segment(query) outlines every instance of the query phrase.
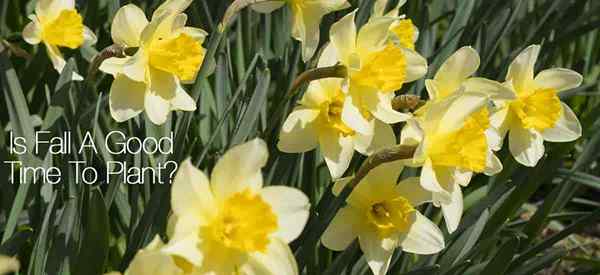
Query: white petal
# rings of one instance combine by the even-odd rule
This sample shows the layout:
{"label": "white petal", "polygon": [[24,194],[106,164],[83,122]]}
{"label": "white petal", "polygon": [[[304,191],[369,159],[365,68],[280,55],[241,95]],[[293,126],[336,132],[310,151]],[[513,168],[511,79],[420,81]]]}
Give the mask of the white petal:
{"label": "white petal", "polygon": [[89,28],[85,26],[84,27],[84,46],[91,46],[97,43],[97,38],[94,32]]}
{"label": "white petal", "polygon": [[196,103],[195,101],[179,83],[178,82],[175,96],[171,101],[171,109],[174,110],[190,111],[191,112],[196,110]]}
{"label": "white petal", "polygon": [[67,10],[75,8],[75,0],[40,0],[36,2],[35,12],[39,19],[40,17],[40,21],[44,22],[48,22],[53,20],[59,15],[62,10]]}
{"label": "white petal", "polygon": [[[400,160],[397,161],[387,162],[379,165],[376,167],[370,170],[366,176],[362,181],[375,184],[380,183],[384,183],[388,182],[394,184],[391,186],[394,186],[402,172],[404,167],[404,162]],[[368,185],[374,185],[370,184]]]}
{"label": "white petal", "polygon": [[299,12],[296,8],[292,8],[294,18],[292,29],[292,36],[302,44],[302,57],[304,62],[308,62],[312,57],[316,51],[319,45],[320,31],[320,24],[323,16],[330,11],[326,9],[323,9],[319,3],[314,3],[306,2]]}
{"label": "white petal", "polygon": [[509,132],[509,148],[511,153],[518,162],[526,166],[531,167],[535,166],[544,154],[543,136],[534,130],[530,130],[519,127],[512,127]]}
{"label": "white petal", "polygon": [[171,102],[175,97],[178,83],[175,77],[168,73],[154,69],[150,69],[151,80],[151,84],[150,88],[146,94],[145,101],[145,110],[148,117],[155,125],[162,125],[167,121],[171,108]]}
{"label": "white petal", "polygon": [[167,13],[175,14],[179,14],[183,12],[192,2],[192,0],[167,0],[161,4],[155,11],[152,18],[154,20],[155,18]]}
{"label": "white petal", "polygon": [[424,164],[421,171],[420,178],[420,182],[422,187],[427,190],[431,192],[445,192],[441,184],[438,180],[438,177],[430,160],[427,160]]}
{"label": "white petal", "polygon": [[426,255],[440,252],[445,246],[443,234],[437,226],[426,217],[419,212],[415,212],[415,219],[405,237],[400,244],[402,250],[410,253]]}
{"label": "white petal", "polygon": [[111,28],[111,35],[113,42],[120,45],[124,45],[128,47],[138,47],[142,31],[148,25],[148,21],[144,13],[140,8],[133,4],[127,4],[118,10],[114,17]]}
{"label": "white petal", "polygon": [[503,167],[502,163],[498,158],[493,152],[493,151],[489,150],[487,154],[486,164],[486,168],[485,169],[484,174],[490,176],[497,174],[502,171]]}
{"label": "white petal", "polygon": [[365,106],[374,116],[385,123],[389,124],[393,124],[405,121],[413,117],[409,114],[399,112],[393,109],[391,103],[394,97],[395,97],[394,93],[370,92],[363,95],[362,99],[363,98]]}
{"label": "white petal", "polygon": [[290,153],[298,153],[312,150],[318,146],[318,133],[316,128],[315,121],[318,117],[320,112],[321,111],[307,108],[299,107],[294,110],[288,117],[282,126],[277,146],[280,151]]}
{"label": "white petal", "polygon": [[298,267],[296,261],[292,252],[288,245],[274,237],[270,242],[266,253],[255,252],[251,254],[246,264],[241,268],[242,274],[255,275],[298,275]]}
{"label": "white petal", "polygon": [[262,189],[260,193],[263,199],[269,204],[276,215],[278,223],[277,230],[273,235],[287,243],[288,243],[296,239],[304,229],[309,216],[310,204],[307,196],[297,189],[284,186],[270,186]]}
{"label": "white petal", "polygon": [[30,18],[33,20],[27,24],[23,30],[22,35],[25,41],[30,44],[34,45],[40,43],[42,38],[42,32],[39,21],[35,15],[31,15]]}
{"label": "white petal", "polygon": [[341,117],[344,123],[354,130],[363,134],[364,135],[373,135],[373,128],[372,124],[364,117],[361,111],[360,107],[355,104],[353,99],[350,95],[345,98]]}
{"label": "white petal", "polygon": [[576,88],[582,84],[583,80],[583,76],[577,72],[567,69],[559,68],[554,69],[550,69],[542,71],[538,74],[535,78],[536,85],[540,88],[550,88],[555,89],[559,92]]}
{"label": "white petal", "polygon": [[145,102],[146,85],[142,82],[135,82],[123,75],[117,75],[111,86],[109,98],[109,105],[112,117],[118,122],[124,122],[140,114],[144,110]]}
{"label": "white petal", "polygon": [[336,251],[343,251],[357,238],[360,233],[362,226],[361,215],[358,210],[350,206],[346,206],[339,210],[321,237],[322,244],[329,249]]}
{"label": "white petal", "polygon": [[64,68],[66,64],[66,62],[63,57],[59,50],[60,49],[56,46],[45,43],[47,53],[52,62],[54,69],[60,73],[61,73]]}
{"label": "white petal", "polygon": [[255,139],[245,143],[235,146],[230,149],[219,159],[212,172],[211,177],[212,190],[216,197],[220,199],[226,199],[229,195],[243,191],[249,188],[256,192],[262,187],[263,181],[261,170],[266,164],[268,157],[268,151],[266,143],[260,139]]}
{"label": "white petal", "polygon": [[453,97],[449,98],[446,106],[444,102],[440,107],[442,110],[431,108],[428,112],[436,116],[436,112],[443,115],[439,121],[438,131],[445,133],[461,128],[467,117],[480,110],[485,107],[488,102],[487,98],[480,94],[463,92],[465,93],[458,93]]}
{"label": "white petal", "polygon": [[146,82],[146,75],[147,59],[146,55],[142,49],[140,48],[135,55],[127,59],[126,63],[123,66],[122,70],[125,75],[131,79],[137,81],[142,82]]}
{"label": "white petal", "polygon": [[214,213],[215,203],[210,187],[209,180],[205,174],[194,166],[189,159],[181,164],[172,185],[171,206],[175,215],[182,216],[191,215],[195,216],[199,215],[205,218],[209,218]]}
{"label": "white petal", "polygon": [[201,265],[204,259],[204,256],[199,248],[201,241],[198,234],[190,234],[174,239],[170,240],[168,244],[161,250],[167,254],[181,257],[190,263],[197,266]]}
{"label": "white petal", "polygon": [[570,142],[575,140],[582,136],[582,127],[577,117],[570,107],[564,103],[561,102],[562,109],[561,114],[556,124],[553,128],[546,129],[541,133],[544,139],[545,140],[553,142]]}
{"label": "white petal", "polygon": [[264,1],[266,2],[261,2],[254,4],[253,3],[250,7],[255,11],[261,13],[270,13],[284,6],[286,2],[284,1]]}
{"label": "white petal", "polygon": [[410,119],[403,128],[400,134],[400,144],[405,145],[410,145],[415,146],[421,143],[424,137],[424,133],[416,119]]}
{"label": "white petal", "polygon": [[367,156],[372,154],[384,148],[392,146],[396,144],[396,138],[393,130],[391,126],[380,121],[376,119],[373,119],[372,122],[374,125],[372,134],[367,135],[357,132],[354,139],[354,145],[356,150],[362,154]]}
{"label": "white petal", "polygon": [[409,200],[410,204],[414,206],[418,206],[424,203],[433,201],[432,193],[421,186],[419,177],[411,177],[401,181],[397,184],[396,189],[402,196]]}
{"label": "white petal", "polygon": [[460,87],[461,83],[476,72],[480,64],[479,54],[471,47],[467,46],[459,49],[443,63],[437,72],[434,78],[438,84],[438,88],[443,89],[443,94],[449,94],[455,91]]}
{"label": "white petal", "polygon": [[111,75],[116,78],[119,74],[122,74],[123,68],[123,67],[126,63],[128,59],[129,58],[125,58],[111,57],[112,58],[105,59],[101,64],[99,68],[99,70],[103,72]]}
{"label": "white petal", "polygon": [[405,84],[422,78],[427,74],[428,68],[427,60],[425,58],[415,51],[410,49],[402,48],[402,50],[406,59],[406,75]]}
{"label": "white petal", "polygon": [[319,137],[319,141],[321,150],[330,172],[332,178],[336,179],[342,176],[347,169],[354,153],[354,149],[353,138],[350,136],[344,137],[333,131],[327,131]]}
{"label": "white petal", "polygon": [[359,52],[368,53],[380,50],[385,46],[388,41],[389,33],[390,33],[389,28],[398,19],[393,17],[377,17],[370,20],[366,24],[362,26],[358,34],[357,41],[357,49]]}
{"label": "white petal", "polygon": [[[335,65],[342,60],[340,56],[338,54],[336,48],[333,43],[327,43],[323,50],[322,51],[321,55],[320,55],[317,67],[327,67]],[[315,81],[311,82],[312,83]]]}
{"label": "white petal", "polygon": [[393,246],[392,248],[386,247],[383,240],[378,239],[374,232],[369,232],[359,235],[359,241],[360,247],[364,254],[368,264],[374,275],[384,275],[387,273],[393,251]]}
{"label": "white petal", "polygon": [[502,148],[502,144],[503,138],[500,133],[496,128],[491,127],[487,129],[486,128],[485,132],[487,143],[489,148],[494,151],[498,151]]}
{"label": "white petal", "polygon": [[508,81],[512,81],[512,83],[517,92],[517,93],[524,92],[534,85],[534,67],[540,51],[540,45],[531,45],[520,53],[511,64],[509,67],[506,79]]}
{"label": "white petal", "polygon": [[501,139],[500,142],[500,146],[503,141],[503,140],[507,133],[510,125],[510,120],[509,122],[510,116],[510,110],[508,107],[504,107],[494,112],[490,115],[490,125],[494,128]]}
{"label": "white petal", "polygon": [[440,91],[440,88],[438,88],[438,85],[435,80],[431,79],[426,79],[425,82],[425,87],[429,97],[429,99],[434,100],[440,99],[445,97],[448,95],[442,95]]}
{"label": "white petal", "polygon": [[356,41],[357,33],[354,19],[355,21],[356,10],[341,18],[338,22],[333,24],[330,30],[330,40],[332,44],[336,50],[336,54],[339,60],[340,61],[347,64],[351,54],[355,51],[356,45]]}
{"label": "white petal", "polygon": [[474,77],[466,80],[463,84],[465,87],[465,91],[470,92],[474,92],[481,93],[487,96],[493,100],[509,100],[516,99],[516,94],[510,89],[498,82],[483,78]]}
{"label": "white petal", "polygon": [[451,199],[449,203],[441,203],[442,212],[447,226],[448,232],[452,233],[457,229],[461,219],[463,211],[463,197],[461,189],[459,185],[456,184],[452,186],[451,195]]}

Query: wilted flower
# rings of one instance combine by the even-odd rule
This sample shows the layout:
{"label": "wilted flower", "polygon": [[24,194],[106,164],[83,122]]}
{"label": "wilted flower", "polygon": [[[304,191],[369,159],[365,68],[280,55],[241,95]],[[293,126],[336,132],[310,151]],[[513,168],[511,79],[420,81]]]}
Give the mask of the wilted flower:
{"label": "wilted flower", "polygon": [[167,121],[169,113],[176,110],[192,111],[196,110],[196,104],[180,84],[193,82],[204,58],[205,50],[202,46],[207,33],[201,29],[185,26],[187,19],[186,14],[182,13],[190,4],[192,0],[168,0],[155,11],[149,23],[142,10],[133,4],[129,4],[119,9],[113,20],[111,31],[113,41],[117,44],[136,51],[134,55],[122,58],[114,57],[104,60],[99,69],[115,77],[110,93],[110,108],[112,117],[118,122],[122,122],[132,118],[144,111],[152,122],[160,125]]}
{"label": "wilted flower", "polygon": [[[355,150],[365,155],[369,155],[380,148],[395,145],[396,139],[393,131],[390,126],[376,119],[365,110],[349,109],[350,105],[343,105],[348,98],[342,91],[342,80],[330,78],[311,82],[300,104],[288,117],[282,127],[278,147],[282,151],[290,153],[306,152],[319,146],[333,179],[341,177],[348,167]],[[361,112],[363,116],[367,117],[368,124],[366,133],[357,131],[353,120],[347,120],[348,116],[343,112]]]}
{"label": "wilted flower", "polygon": [[[59,47],[66,47],[72,49],[78,48],[85,44],[91,45],[96,42],[96,36],[90,29],[83,25],[83,18],[75,8],[75,0],[38,0],[35,9],[35,13],[28,16],[33,21],[26,25],[22,33],[24,40],[28,43],[33,45],[44,43],[48,55],[52,62],[54,68],[61,73],[66,63],[60,51]],[[84,80],[79,74],[73,73],[72,80]]]}
{"label": "wilted flower", "polygon": [[350,4],[345,0],[313,0],[309,1],[303,0],[285,0],[281,1],[265,1],[257,3],[251,6],[256,11],[265,13],[269,13],[287,4],[290,6],[292,13],[292,36],[302,43],[302,55],[305,62],[310,60],[318,48],[320,35],[320,24],[323,17],[329,13],[350,7]]}
{"label": "wilted flower", "polygon": [[173,184],[171,203],[175,218],[170,241],[165,249],[170,254],[179,256],[198,267],[200,274],[255,274],[290,275],[298,274],[298,269],[293,255],[287,244],[299,236],[308,218],[309,210],[308,198],[301,192],[290,187],[278,186],[263,187],[261,169],[266,163],[268,156],[266,144],[262,140],[257,139],[234,147],[219,160],[213,170],[210,184],[208,178],[188,161],[182,164]]}
{"label": "wilted flower", "polygon": [[509,147],[510,151],[517,161],[526,166],[535,166],[544,154],[544,140],[554,142],[568,142],[578,139],[582,133],[582,128],[578,119],[569,106],[561,102],[558,96],[559,92],[579,87],[584,79],[578,72],[567,69],[560,68],[544,70],[534,77],[534,68],[540,49],[540,45],[532,45],[524,50],[510,65],[506,79],[506,85],[516,93],[517,98],[512,100],[495,100],[499,110],[492,117],[492,124],[499,129],[502,137],[508,132],[509,138]]}
{"label": "wilted flower", "polygon": [[[432,254],[437,253],[445,247],[443,235],[437,226],[426,217],[417,211],[415,207],[432,200],[432,194],[421,187],[418,178],[411,178],[404,180],[397,184],[397,180],[402,170],[401,161],[397,161],[381,165],[372,170],[368,174],[354,189],[346,201],[347,205],[340,209],[326,230],[321,239],[324,246],[330,249],[338,251],[344,250],[357,238],[368,264],[375,275],[383,275],[387,272],[394,249],[400,248],[404,251],[417,254]],[[349,180],[345,179],[335,183],[333,191],[337,196]]]}

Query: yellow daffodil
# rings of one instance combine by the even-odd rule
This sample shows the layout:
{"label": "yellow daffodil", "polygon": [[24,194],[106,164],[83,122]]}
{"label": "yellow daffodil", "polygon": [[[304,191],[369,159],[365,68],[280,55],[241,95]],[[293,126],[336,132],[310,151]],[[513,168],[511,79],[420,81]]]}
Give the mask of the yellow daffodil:
{"label": "yellow daffodil", "polygon": [[[196,268],[192,264],[177,256],[173,256],[165,251],[165,245],[162,241],[159,236],[156,236],[153,241],[144,248],[138,251],[124,274],[125,275],[187,275],[200,274]],[[115,272],[104,274],[107,275],[118,275],[121,273]]]}
{"label": "yellow daffodil", "polygon": [[[281,130],[278,148],[284,152],[293,153],[306,152],[319,146],[330,171],[332,178],[340,178],[348,167],[355,150],[365,155],[369,155],[380,148],[396,144],[396,138],[391,127],[370,115],[368,111],[355,108],[350,104],[344,104],[350,99],[342,91],[342,80],[330,78],[311,82],[300,104],[288,117]],[[357,131],[352,120],[348,120],[353,112],[360,112],[355,115],[368,117],[366,133]]]}
{"label": "yellow daffodil", "polygon": [[[395,96],[395,91],[400,89],[404,84],[421,78],[427,71],[427,61],[413,50],[396,45],[389,40],[389,28],[393,23],[398,21],[399,17],[390,17],[384,16],[375,18],[366,23],[358,33],[354,21],[356,10],[335,23],[331,29],[331,43],[325,48],[318,66],[323,67],[341,64],[347,68],[347,77],[344,92],[348,93],[351,98],[347,102],[361,109],[365,109],[376,118],[388,124],[405,121],[412,116],[395,111],[390,103]],[[359,130],[364,132],[367,124],[366,117],[356,116],[351,120],[355,121],[355,125],[362,125]]]}
{"label": "yellow daffodil", "polygon": [[[24,39],[28,44],[36,45],[40,43],[44,43],[49,57],[55,69],[61,73],[66,64],[66,62],[61,53],[59,47],[64,47],[72,49],[78,48],[85,44],[90,45],[96,43],[96,36],[90,29],[83,25],[83,18],[75,8],[75,0],[38,0],[35,7],[35,14],[28,15],[32,22],[27,24],[22,33]],[[84,80],[79,74],[73,73],[72,80]]]}
{"label": "yellow daffodil", "polygon": [[577,117],[567,104],[561,102],[558,96],[559,92],[575,88],[581,85],[583,78],[579,73],[571,70],[560,68],[544,70],[534,76],[534,68],[540,49],[540,45],[532,45],[524,50],[512,63],[509,68],[506,80],[506,85],[515,91],[517,98],[512,100],[495,100],[499,110],[492,117],[491,123],[498,128],[503,138],[508,131],[509,139],[509,150],[518,162],[526,166],[535,166],[544,154],[544,140],[552,142],[568,142],[578,139],[582,133],[582,128]]}
{"label": "yellow daffodil", "polygon": [[464,47],[448,58],[440,68],[433,79],[426,80],[426,85],[430,100],[418,110],[416,119],[409,121],[403,130],[400,143],[419,146],[412,162],[407,165],[422,166],[421,183],[424,188],[434,193],[433,198],[434,205],[441,206],[449,233],[458,227],[463,211],[463,199],[460,187],[468,184],[474,172],[492,175],[502,170],[502,165],[499,159],[494,155],[494,151],[500,149],[501,139],[498,133],[490,124],[490,115],[487,105],[490,99],[514,99],[514,93],[497,82],[481,78],[471,77],[479,67],[479,56],[476,51],[469,47]]}
{"label": "yellow daffodil", "polygon": [[292,188],[281,186],[273,186],[263,187],[261,168],[266,164],[268,156],[267,147],[263,140],[256,139],[244,144],[233,147],[218,161],[212,172],[210,182],[203,172],[197,169],[188,161],[182,164],[172,186],[172,198],[171,203],[175,218],[171,238],[165,249],[169,254],[178,256],[197,266],[200,274],[242,274],[297,275],[298,271],[295,259],[287,244],[298,237],[305,225],[309,212],[308,198],[301,192]]}
{"label": "yellow daffodil", "polygon": [[[402,170],[402,165],[400,161],[380,165],[372,170],[368,174],[355,188],[346,201],[347,205],[340,209],[324,233],[321,239],[324,246],[332,250],[341,251],[345,249],[357,238],[368,264],[375,275],[383,275],[387,272],[394,249],[400,248],[404,251],[417,254],[432,254],[437,253],[445,247],[443,235],[437,226],[416,210],[417,206],[432,200],[432,194],[421,187],[418,178],[412,178],[406,179],[397,184],[398,178]],[[337,181],[333,189],[334,194],[338,195],[349,180]]]}
{"label": "yellow daffodil", "polygon": [[[418,38],[419,32],[418,28],[413,24],[412,20],[408,19],[405,15],[400,15],[400,19],[391,24],[389,29],[391,33],[390,35],[391,41],[402,47],[410,49],[415,51],[415,44]],[[373,18],[382,16],[386,16],[390,17],[397,16],[401,7],[406,3],[406,0],[399,1],[393,9],[386,13],[385,12],[386,5],[390,1],[384,0],[378,0],[374,2],[373,13]]]}
{"label": "yellow daffodil", "polygon": [[8,274],[19,271],[20,267],[20,263],[19,262],[15,257],[11,257],[3,255],[0,255],[0,275]]}
{"label": "yellow daffodil", "polygon": [[193,111],[197,108],[195,102],[182,87],[182,83],[189,83],[194,81],[204,58],[205,50],[202,45],[207,33],[201,29],[185,26],[187,18],[186,14],[182,13],[190,4],[192,0],[167,0],[154,13],[149,23],[142,10],[133,4],[129,4],[119,9],[114,18],[111,29],[111,35],[114,43],[130,49],[137,50],[134,55],[121,58],[115,57],[107,59],[101,64],[100,69],[106,73],[113,75],[115,79],[111,87],[110,96],[110,108],[112,117],[118,122],[122,122],[132,118],[144,111],[150,120],[154,123],[160,125],[166,122],[171,111],[181,110],[186,111]]}
{"label": "yellow daffodil", "polygon": [[255,10],[259,12],[268,13],[280,8],[286,4],[290,6],[292,13],[292,36],[302,43],[302,56],[305,63],[310,60],[318,48],[320,35],[320,24],[323,17],[329,13],[341,10],[350,7],[350,4],[345,0],[283,0],[281,1],[265,1],[257,3],[251,6]]}

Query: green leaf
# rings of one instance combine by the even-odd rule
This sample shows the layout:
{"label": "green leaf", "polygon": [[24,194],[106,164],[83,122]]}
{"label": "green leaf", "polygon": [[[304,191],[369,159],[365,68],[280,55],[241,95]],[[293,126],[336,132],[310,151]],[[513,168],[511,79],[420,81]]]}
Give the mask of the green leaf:
{"label": "green leaf", "polygon": [[89,193],[84,209],[83,224],[83,236],[73,274],[103,274],[104,270],[104,264],[107,260],[109,241],[109,231],[110,233],[108,212],[105,207],[105,203],[101,191],[94,187]]}

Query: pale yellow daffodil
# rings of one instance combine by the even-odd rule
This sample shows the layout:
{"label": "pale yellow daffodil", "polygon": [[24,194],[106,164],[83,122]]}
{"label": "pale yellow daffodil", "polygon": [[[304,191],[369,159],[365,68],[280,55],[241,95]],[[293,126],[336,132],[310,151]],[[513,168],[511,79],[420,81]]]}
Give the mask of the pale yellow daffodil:
{"label": "pale yellow daffodil", "polygon": [[3,255],[0,255],[0,275],[8,274],[19,271],[20,267],[20,263],[19,262],[15,257],[11,257]]}
{"label": "pale yellow daffodil", "polygon": [[129,4],[119,9],[114,18],[111,29],[111,35],[114,43],[130,49],[137,49],[134,55],[122,58],[114,57],[104,60],[99,69],[116,77],[111,87],[109,102],[112,117],[118,122],[122,122],[132,118],[144,111],[150,120],[155,124],[161,125],[167,121],[170,112],[178,110],[193,111],[197,108],[193,98],[189,96],[181,84],[194,82],[206,52],[202,45],[207,33],[201,29],[185,26],[187,19],[186,14],[182,13],[190,4],[192,0],[166,0],[154,13],[149,23],[142,10],[133,4]]}
{"label": "pale yellow daffodil", "polygon": [[[391,127],[370,115],[367,111],[354,108],[343,110],[354,106],[345,103],[348,98],[342,91],[342,80],[330,78],[311,82],[299,105],[288,117],[282,126],[278,147],[282,152],[293,153],[305,152],[319,147],[327,164],[331,175],[333,179],[341,177],[348,167],[355,150],[364,155],[370,155],[378,149],[396,144],[396,138]],[[344,113],[361,112],[368,118],[368,130],[366,134],[356,131],[352,121],[345,120],[350,117]]]}
{"label": "pale yellow daffodil", "polygon": [[[400,19],[391,24],[389,29],[391,33],[390,36],[391,41],[402,47],[410,49],[415,51],[415,44],[417,40],[419,35],[419,31],[412,21],[404,15],[399,15]],[[385,10],[386,6],[389,1],[385,0],[378,0],[374,2],[373,13],[372,19],[373,18],[384,16],[390,17],[397,16],[401,7],[408,1],[406,0],[402,0],[398,2],[394,8],[386,13]]]}
{"label": "pale yellow daffodil", "polygon": [[467,186],[474,172],[494,175],[502,170],[502,165],[499,159],[495,156],[494,151],[500,149],[501,139],[498,133],[490,124],[490,113],[487,106],[490,99],[514,99],[514,93],[498,82],[472,76],[479,66],[479,56],[476,51],[469,47],[463,47],[445,61],[433,78],[425,81],[430,100],[416,112],[417,117],[407,123],[401,134],[401,144],[419,146],[413,160],[407,165],[422,166],[421,183],[424,188],[434,193],[433,198],[434,205],[442,207],[448,231],[453,232],[458,227],[463,211],[463,199],[460,186]]}
{"label": "pale yellow daffodil", "polygon": [[[331,43],[325,48],[318,67],[325,67],[340,64],[347,68],[347,76],[344,91],[350,95],[345,104],[351,104],[360,109],[365,109],[376,118],[388,124],[397,123],[409,119],[412,115],[399,112],[392,108],[391,102],[395,96],[394,92],[400,89],[404,84],[421,78],[427,71],[427,63],[425,59],[413,50],[396,45],[389,40],[389,28],[393,23],[398,21],[399,17],[389,17],[385,16],[374,18],[368,22],[358,31],[354,21],[356,10],[331,26]],[[355,111],[352,118],[348,118],[357,128],[362,133],[368,132],[368,122],[365,117],[361,116]]]}
{"label": "pale yellow daffodil", "polygon": [[[397,161],[381,165],[372,170],[368,174],[354,189],[346,201],[347,205],[340,209],[324,233],[321,239],[324,246],[335,251],[343,251],[357,238],[369,266],[375,275],[383,275],[387,273],[392,255],[395,249],[399,248],[406,252],[418,254],[436,254],[445,247],[443,235],[439,228],[426,217],[417,211],[415,207],[432,200],[432,193],[421,187],[418,178],[409,178],[397,183],[398,178],[402,170],[402,161]],[[334,194],[338,195],[350,179],[345,179],[335,183],[333,190]]]}
{"label": "pale yellow daffodil", "polygon": [[212,172],[210,182],[206,175],[187,161],[181,165],[173,184],[171,203],[174,217],[173,224],[169,230],[172,235],[165,249],[167,253],[183,258],[198,268],[200,274],[297,275],[298,269],[294,257],[288,245],[292,241],[302,232],[309,215],[309,202],[307,197],[297,189],[281,186],[273,186],[263,187],[261,168],[266,164],[268,156],[267,147],[263,140],[256,139],[231,148],[217,163]]}
{"label": "pale yellow daffodil", "polygon": [[265,1],[257,3],[251,6],[256,11],[264,13],[269,13],[282,7],[287,4],[290,6],[292,13],[292,36],[302,43],[302,55],[304,62],[308,62],[315,53],[319,45],[320,31],[320,24],[323,17],[328,14],[337,11],[350,7],[350,4],[345,0],[285,0],[279,1]]}
{"label": "pale yellow daffodil", "polygon": [[503,138],[508,131],[510,152],[519,163],[531,167],[535,166],[544,154],[544,140],[552,142],[569,142],[578,139],[582,133],[582,127],[577,117],[568,105],[560,101],[557,93],[579,87],[584,79],[578,72],[567,69],[560,68],[544,70],[534,76],[534,68],[540,49],[540,45],[532,45],[524,50],[510,65],[506,79],[506,85],[515,91],[517,98],[513,100],[495,100],[499,110],[492,116],[492,124],[499,129]]}
{"label": "pale yellow daffodil", "polygon": [[[64,47],[72,49],[78,48],[85,44],[90,45],[96,43],[96,36],[90,29],[83,25],[83,19],[76,9],[74,0],[38,0],[35,7],[35,14],[28,15],[32,22],[27,24],[22,33],[24,39],[28,44],[36,45],[43,42],[55,70],[61,73],[65,66],[66,62],[61,53],[59,47]],[[76,73],[73,73],[72,80],[83,80],[83,77]]]}

